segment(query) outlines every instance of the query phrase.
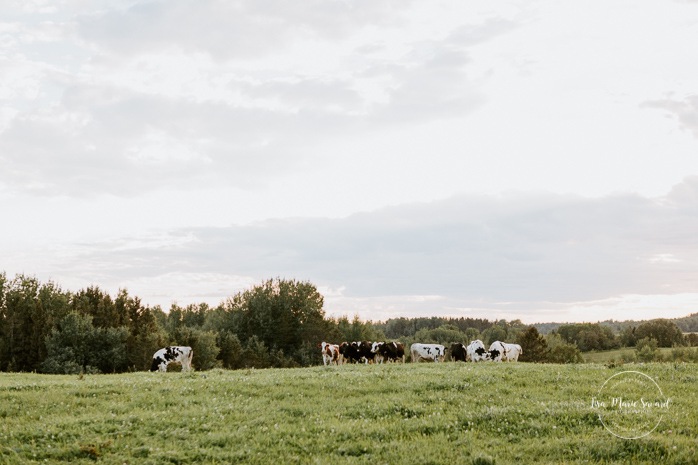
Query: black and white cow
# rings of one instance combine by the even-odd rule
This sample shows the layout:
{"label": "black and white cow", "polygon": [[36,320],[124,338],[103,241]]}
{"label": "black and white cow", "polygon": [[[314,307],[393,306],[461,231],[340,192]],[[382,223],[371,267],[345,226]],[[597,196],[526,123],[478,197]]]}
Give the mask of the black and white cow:
{"label": "black and white cow", "polygon": [[168,364],[173,362],[180,363],[183,371],[190,371],[193,354],[192,348],[187,346],[171,346],[160,349],[154,353],[150,371],[157,371],[166,372]]}
{"label": "black and white cow", "polygon": [[506,347],[503,342],[499,341],[494,341],[490,346],[489,350],[490,360],[497,362],[501,362],[506,356],[507,352]]}
{"label": "black and white cow", "polygon": [[340,354],[341,354],[346,362],[351,362],[356,363],[361,362],[368,363],[373,361],[375,355],[372,351],[372,343],[368,341],[355,341],[353,342],[343,342],[339,347]]}
{"label": "black and white cow", "polygon": [[461,361],[465,362],[467,357],[467,350],[464,344],[460,343],[453,343],[450,348],[450,353],[451,361]]}
{"label": "black and white cow", "polygon": [[389,362],[395,362],[400,361],[404,364],[405,355],[403,343],[392,341],[394,342],[374,342],[372,346],[372,352],[376,355],[376,359],[380,364],[384,361]]}
{"label": "black and white cow", "polygon": [[410,346],[411,358],[413,363],[425,360],[423,361],[443,362],[445,354],[445,346],[438,344],[429,344],[415,343]]}
{"label": "black and white cow", "polygon": [[480,339],[472,341],[466,348],[467,359],[468,359],[474,362],[484,361],[489,359],[489,354],[486,350],[483,342]]}

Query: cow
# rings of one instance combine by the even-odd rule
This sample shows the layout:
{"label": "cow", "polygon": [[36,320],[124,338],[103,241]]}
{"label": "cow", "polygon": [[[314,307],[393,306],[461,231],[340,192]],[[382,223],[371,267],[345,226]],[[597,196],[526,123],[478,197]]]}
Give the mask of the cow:
{"label": "cow", "polygon": [[387,343],[383,342],[378,341],[374,342],[373,342],[371,351],[374,355],[374,359],[375,363],[382,364],[384,360],[385,362],[386,357],[384,356],[382,352],[382,347]]}
{"label": "cow", "polygon": [[465,345],[461,343],[453,343],[450,348],[450,353],[451,361],[461,361],[465,362],[467,357],[467,353]]}
{"label": "cow", "polygon": [[494,341],[490,346],[489,350],[490,360],[497,362],[501,362],[506,357],[507,351],[505,346],[503,342],[499,341]]}
{"label": "cow", "polygon": [[357,363],[361,361],[368,363],[374,359],[374,355],[371,351],[372,347],[372,343],[368,341],[361,341],[359,342],[356,341],[352,342],[344,342],[339,346],[340,353],[346,361]]}
{"label": "cow", "polygon": [[480,339],[472,341],[467,347],[466,350],[466,357],[473,362],[485,361],[489,359],[489,354],[486,350],[483,342]]}
{"label": "cow", "polygon": [[506,362],[513,361],[518,361],[518,357],[523,353],[521,346],[518,344],[504,343],[506,351]]}
{"label": "cow", "polygon": [[150,371],[157,371],[166,372],[168,363],[180,363],[183,371],[191,371],[191,362],[193,355],[193,351],[191,347],[185,346],[170,346],[158,350],[154,354]]}
{"label": "cow", "polygon": [[333,364],[338,365],[340,362],[340,358],[339,345],[322,342],[321,345],[323,361],[325,366]]}
{"label": "cow", "polygon": [[437,362],[443,362],[445,354],[445,346],[438,344],[429,344],[413,343],[410,348],[412,362],[415,363],[423,360]]}
{"label": "cow", "polygon": [[376,355],[376,359],[381,363],[385,361],[389,362],[393,361],[395,362],[400,361],[404,363],[405,356],[403,343],[398,342],[374,342],[372,348],[372,352]]}

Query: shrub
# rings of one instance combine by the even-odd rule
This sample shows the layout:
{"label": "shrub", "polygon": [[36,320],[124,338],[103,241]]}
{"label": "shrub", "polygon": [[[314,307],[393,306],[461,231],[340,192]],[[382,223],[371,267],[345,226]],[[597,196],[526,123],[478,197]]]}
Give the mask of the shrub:
{"label": "shrub", "polygon": [[638,360],[642,362],[648,362],[657,361],[661,359],[661,355],[658,349],[658,343],[656,339],[648,337],[646,337],[637,341],[635,349],[635,354]]}

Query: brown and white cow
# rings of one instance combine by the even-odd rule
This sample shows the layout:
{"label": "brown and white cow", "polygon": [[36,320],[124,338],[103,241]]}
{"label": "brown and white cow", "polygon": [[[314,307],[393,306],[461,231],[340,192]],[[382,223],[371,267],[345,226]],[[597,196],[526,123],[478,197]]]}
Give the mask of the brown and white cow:
{"label": "brown and white cow", "polygon": [[333,364],[338,365],[340,364],[340,356],[339,345],[322,342],[321,346],[322,352],[323,361],[325,366]]}

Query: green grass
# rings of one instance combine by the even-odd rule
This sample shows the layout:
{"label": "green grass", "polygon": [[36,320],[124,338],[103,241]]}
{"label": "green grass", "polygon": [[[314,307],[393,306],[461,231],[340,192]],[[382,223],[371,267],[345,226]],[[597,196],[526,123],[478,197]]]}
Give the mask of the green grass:
{"label": "green grass", "polygon": [[[620,361],[622,357],[631,358],[635,352],[635,348],[622,348],[613,350],[584,352],[582,354],[585,362],[592,363],[606,363],[612,360],[618,362]],[[672,348],[659,348],[658,350],[662,357],[670,359],[671,357]]]}
{"label": "green grass", "polygon": [[[139,373],[116,375],[70,376],[0,373],[0,463],[177,464],[212,463],[290,464],[378,464],[641,463],[695,463],[698,429],[697,369],[695,364],[650,364],[610,369],[600,364],[558,365],[471,363],[423,364],[325,367],[181,373]],[[621,440],[604,429],[590,403],[606,379],[623,370],[636,369],[653,377],[673,403],[654,433],[640,440]]]}

